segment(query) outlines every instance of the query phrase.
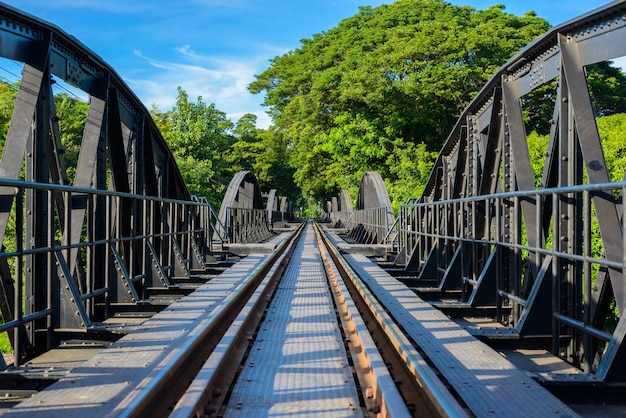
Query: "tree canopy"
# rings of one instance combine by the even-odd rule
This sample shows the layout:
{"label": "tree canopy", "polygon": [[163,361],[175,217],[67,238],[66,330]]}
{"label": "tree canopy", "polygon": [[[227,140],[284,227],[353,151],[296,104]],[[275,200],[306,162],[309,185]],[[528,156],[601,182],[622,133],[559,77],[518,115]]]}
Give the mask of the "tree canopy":
{"label": "tree canopy", "polygon": [[192,194],[207,197],[214,207],[219,207],[227,186],[234,175],[239,171],[248,170],[253,172],[263,190],[276,188],[281,196],[286,196],[292,200],[298,199],[300,192],[293,182],[293,170],[288,165],[288,148],[282,136],[275,133],[272,129],[265,131],[256,127],[256,115],[245,114],[235,123],[228,119],[225,113],[217,109],[213,103],[206,103],[201,96],[194,102],[190,100],[186,91],[179,87],[176,104],[170,111],[162,112],[154,105],[150,112],[173,153],[184,179]]}
{"label": "tree canopy", "polygon": [[502,64],[536,37],[550,28],[548,22],[532,13],[519,17],[504,12],[504,6],[495,6],[484,10],[455,6],[440,0],[399,0],[376,8],[362,7],[358,14],[341,22],[337,27],[304,40],[300,48],[273,59],[270,66],[249,86],[251,93],[263,93],[276,127],[283,131],[293,149],[292,155],[296,181],[305,194],[317,199],[325,199],[339,188],[354,188],[364,171],[377,170],[390,186],[393,201],[417,194],[430,170],[433,159],[459,115],[480,88]]}
{"label": "tree canopy", "polygon": [[[488,80],[510,57],[549,29],[548,22],[531,12],[523,16],[510,15],[501,4],[483,10],[452,5],[442,0],[397,0],[375,8],[361,7],[356,15],[340,22],[336,27],[303,40],[299,48],[272,59],[268,67],[248,86],[251,93],[262,94],[274,124],[267,129],[256,128],[256,115],[246,114],[236,121],[199,96],[194,102],[180,87],[175,107],[165,112],[153,107],[151,113],[174,155],[192,194],[206,196],[217,207],[232,176],[240,170],[252,170],[263,190],[275,188],[294,202],[303,196],[313,203],[325,201],[347,188],[354,197],[364,171],[378,171],[386,182],[392,201],[397,205],[411,197],[418,196],[429,175],[437,153],[465,107]],[[626,79],[622,71],[605,62],[586,67],[594,111],[598,117],[626,112]],[[62,93],[55,98],[71,178],[85,121],[86,105]],[[552,118],[557,79],[523,97],[527,131],[543,135],[550,125],[543,122]],[[17,86],[0,84],[0,135],[0,148],[6,135]]]}

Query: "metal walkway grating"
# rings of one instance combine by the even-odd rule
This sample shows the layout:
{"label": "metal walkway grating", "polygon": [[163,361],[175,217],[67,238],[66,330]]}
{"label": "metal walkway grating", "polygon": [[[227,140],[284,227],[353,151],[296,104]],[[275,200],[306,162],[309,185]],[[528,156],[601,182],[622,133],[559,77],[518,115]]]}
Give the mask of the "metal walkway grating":
{"label": "metal walkway grating", "polygon": [[271,416],[328,417],[362,416],[358,396],[332,303],[332,297],[329,291],[323,266],[317,247],[313,228],[309,225],[305,230],[275,294],[233,391],[225,417],[252,416]]}

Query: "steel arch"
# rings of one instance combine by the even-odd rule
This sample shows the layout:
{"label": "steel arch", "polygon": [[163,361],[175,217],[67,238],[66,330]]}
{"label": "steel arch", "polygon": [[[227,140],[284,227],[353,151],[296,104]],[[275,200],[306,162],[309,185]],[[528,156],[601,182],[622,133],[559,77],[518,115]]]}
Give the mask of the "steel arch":
{"label": "steel arch", "polygon": [[229,184],[221,205],[219,213],[219,219],[227,228],[231,243],[241,243],[260,242],[272,236],[269,225],[269,220],[267,208],[269,205],[264,207],[262,194],[255,176],[249,171],[239,171],[233,178]]}

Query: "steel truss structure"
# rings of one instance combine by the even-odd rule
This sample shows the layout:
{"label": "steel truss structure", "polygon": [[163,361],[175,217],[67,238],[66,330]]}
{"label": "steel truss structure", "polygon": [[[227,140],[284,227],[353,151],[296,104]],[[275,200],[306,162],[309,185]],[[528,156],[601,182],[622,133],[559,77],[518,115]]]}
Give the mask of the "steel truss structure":
{"label": "steel truss structure", "polygon": [[240,171],[232,179],[227,189],[220,208],[219,219],[225,227],[229,243],[254,243],[266,240],[273,236],[271,229],[272,213],[269,209],[276,198],[276,192],[270,193],[270,202],[264,206],[262,194],[255,176],[249,171]]}
{"label": "steel truss structure", "polygon": [[[550,30],[506,63],[483,88],[461,116],[439,155],[424,192],[417,203],[401,206],[397,227],[400,252],[394,263],[406,272],[415,272],[421,291],[456,297],[455,307],[494,307],[497,319],[523,338],[533,336],[549,336],[548,349],[585,371],[607,381],[626,381],[626,314],[626,283],[624,275],[624,182],[611,183],[586,77],[586,66],[626,55],[626,3],[619,1]],[[541,180],[537,183],[532,168],[524,118],[533,94],[552,96],[553,114]],[[613,323],[612,303],[619,311],[617,324]]]}
{"label": "steel truss structure", "polygon": [[[107,332],[101,322],[122,309],[150,304],[145,295],[150,287],[173,288],[171,280],[177,276],[189,277],[191,269],[203,269],[211,260],[211,207],[205,199],[191,199],[172,155],[147,110],[115,72],[91,51],[58,28],[0,4],[0,56],[25,64],[0,163],[0,235],[3,245],[0,255],[0,308],[3,319],[0,331],[8,331],[14,348],[15,365],[58,344],[58,332]],[[61,79],[89,94],[88,112],[73,183],[70,183],[51,85]]]}
{"label": "steel truss structure", "polygon": [[346,227],[349,223],[353,208],[351,197],[347,190],[341,190],[338,197],[332,197],[331,201],[326,202],[325,217],[337,227]]}
{"label": "steel truss structure", "polygon": [[353,211],[350,194],[347,190],[341,190],[339,197],[334,197],[327,205],[327,218],[337,226],[350,229],[348,235],[351,239],[362,243],[373,244],[382,244],[395,238],[395,234],[391,234],[394,238],[390,238],[389,230],[394,223],[394,217],[391,203],[384,180],[377,172],[365,172],[362,177],[359,189],[356,207]]}
{"label": "steel truss structure", "polygon": [[268,216],[270,228],[278,227],[283,227],[287,223],[293,219],[293,203],[286,197],[279,197],[277,189],[271,189],[266,197],[265,193],[262,197],[266,198],[266,208]]}

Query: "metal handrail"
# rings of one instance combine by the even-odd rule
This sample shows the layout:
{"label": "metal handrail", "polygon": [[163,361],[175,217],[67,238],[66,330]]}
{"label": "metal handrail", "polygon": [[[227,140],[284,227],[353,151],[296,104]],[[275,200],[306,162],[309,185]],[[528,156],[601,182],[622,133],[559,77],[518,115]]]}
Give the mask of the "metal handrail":
{"label": "metal handrail", "polygon": [[[5,289],[12,287],[16,294],[15,300],[9,302],[11,306],[3,310],[4,324],[0,325],[0,331],[11,331],[16,365],[20,365],[22,349],[26,346],[24,326],[47,316],[49,327],[89,329],[106,318],[108,309],[103,311],[98,305],[120,302],[129,303],[140,303],[144,297],[142,289],[148,286],[170,286],[169,277],[189,274],[189,268],[203,267],[203,257],[210,254],[210,245],[201,245],[210,235],[213,227],[202,220],[202,214],[209,210],[208,200],[181,200],[64,185],[0,179],[0,191],[5,203],[12,201],[14,205],[4,208],[16,230],[5,233],[0,256],[0,273]],[[25,239],[25,227],[32,214],[24,204],[27,193],[42,193],[49,203],[46,238],[37,240]],[[28,296],[23,289],[28,280],[35,281],[52,295],[45,304],[25,303],[21,299]],[[83,230],[78,241],[72,241],[71,227]],[[73,210],[85,210],[84,218],[79,215],[74,225]],[[64,209],[60,214],[54,203],[63,201]],[[121,226],[129,216],[131,224],[130,229]]]}
{"label": "metal handrail", "polygon": [[273,234],[269,227],[268,213],[266,209],[254,209],[246,208],[228,207],[226,213],[226,226],[230,243],[252,243],[264,241],[273,236]]}
{"label": "metal handrail", "polygon": [[[487,249],[493,253],[497,248],[522,258],[523,252],[528,252],[528,259],[541,260],[550,259],[553,266],[574,262],[581,263],[587,273],[585,280],[586,292],[591,292],[592,265],[624,273],[625,269],[624,258],[618,260],[604,258],[597,254],[591,254],[590,241],[586,243],[583,252],[579,254],[572,252],[556,245],[554,241],[550,244],[532,245],[522,242],[521,233],[514,236],[503,235],[502,223],[514,221],[501,219],[506,208],[519,207],[521,201],[530,200],[536,201],[539,208],[545,202],[552,203],[551,216],[553,222],[550,233],[554,233],[554,220],[559,218],[557,202],[561,196],[567,196],[570,201],[578,200],[584,209],[581,220],[588,240],[591,234],[592,210],[592,199],[607,199],[615,201],[617,192],[623,198],[626,194],[626,181],[605,183],[589,184],[533,190],[507,192],[439,201],[423,201],[419,203],[409,204],[400,206],[399,224],[400,246],[406,253],[405,262],[415,256],[419,258],[418,265],[423,266],[434,247],[460,248],[462,244],[476,246]],[[594,327],[588,317],[583,321],[561,312],[555,311],[554,319],[575,328],[581,332],[606,341],[609,334]],[[485,211],[486,224],[483,230],[478,231],[471,226],[456,224],[457,219],[466,219],[465,213],[475,213],[478,202]],[[527,299],[515,291],[498,287],[495,292],[502,298],[524,310],[527,306]],[[626,204],[617,204],[621,219],[626,221]],[[512,321],[516,324],[520,317],[518,311],[514,308]],[[538,209],[535,216],[546,216]],[[508,277],[510,281],[518,280],[513,277]],[[443,260],[445,266],[450,260]],[[622,237],[622,245],[626,245]]]}
{"label": "metal handrail", "polygon": [[208,221],[212,227],[215,233],[222,244],[228,243],[229,239],[226,227],[219,217],[217,213],[206,197],[196,196],[192,196],[192,200],[196,201],[206,206],[208,210]]}

